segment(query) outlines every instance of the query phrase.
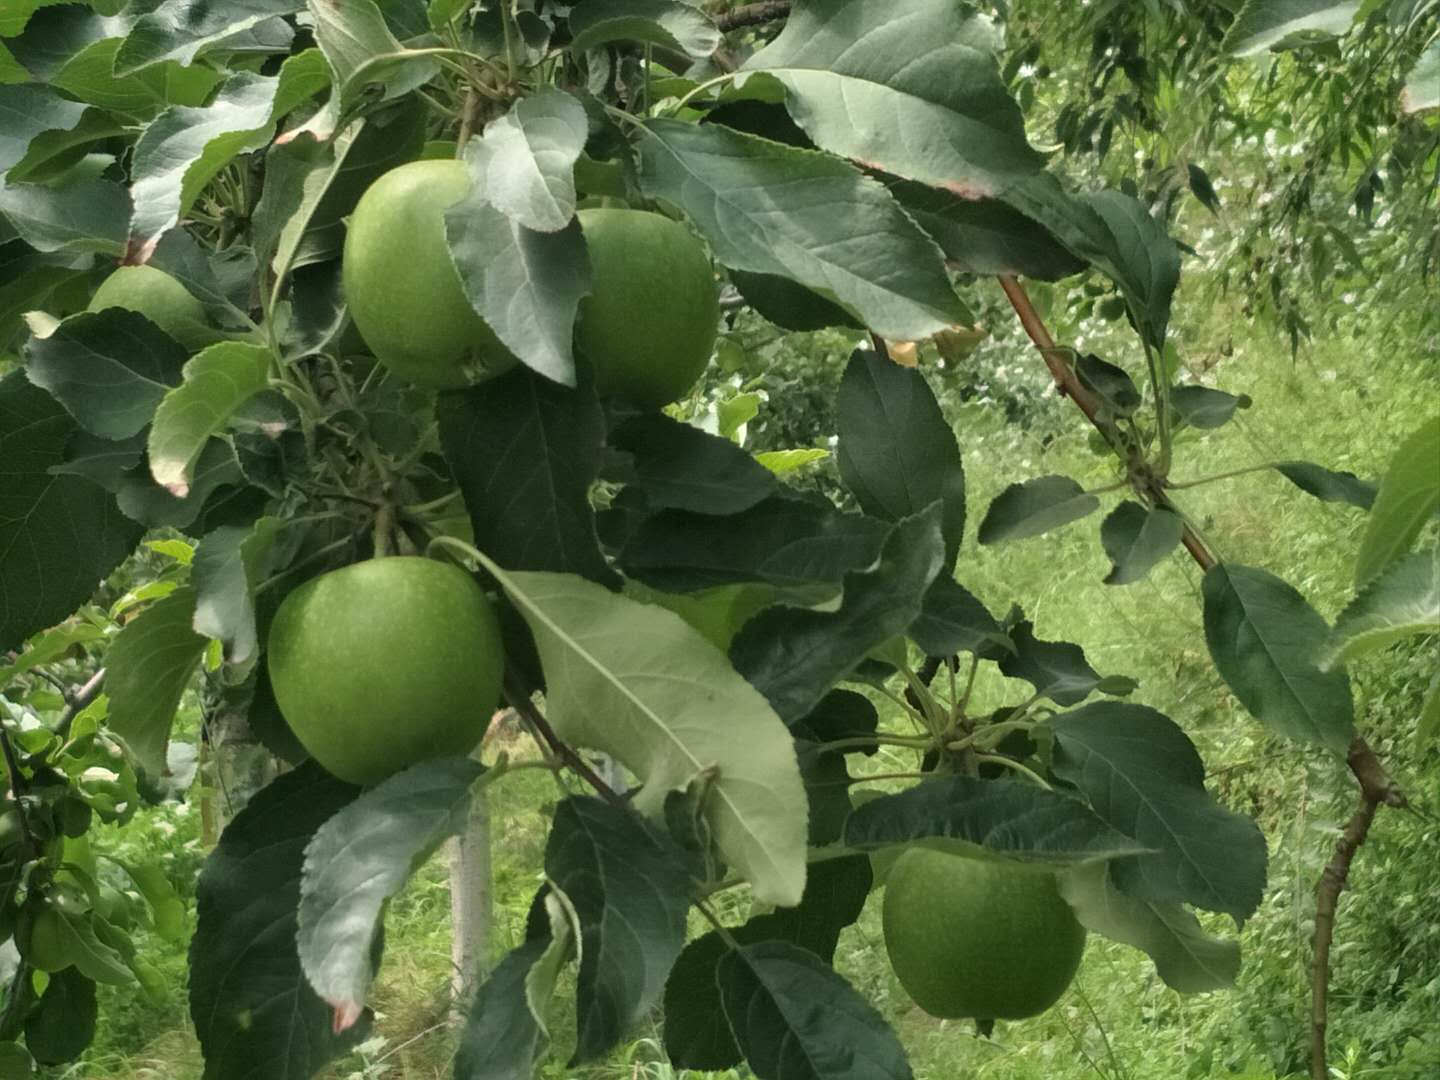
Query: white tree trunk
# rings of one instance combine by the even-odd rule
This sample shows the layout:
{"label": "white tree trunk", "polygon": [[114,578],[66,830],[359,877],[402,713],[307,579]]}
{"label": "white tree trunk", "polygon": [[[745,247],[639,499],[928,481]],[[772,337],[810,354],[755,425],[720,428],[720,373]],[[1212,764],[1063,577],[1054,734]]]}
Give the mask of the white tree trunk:
{"label": "white tree trunk", "polygon": [[452,1022],[458,1024],[463,1021],[468,1004],[487,971],[493,916],[493,885],[491,851],[491,832],[487,789],[481,785],[474,793],[467,831],[449,841],[452,932]]}

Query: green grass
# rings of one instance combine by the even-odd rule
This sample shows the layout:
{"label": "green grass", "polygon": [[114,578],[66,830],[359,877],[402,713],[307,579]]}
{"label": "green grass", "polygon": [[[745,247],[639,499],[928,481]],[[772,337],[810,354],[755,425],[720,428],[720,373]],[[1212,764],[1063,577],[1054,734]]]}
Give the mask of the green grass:
{"label": "green grass", "polygon": [[[877,894],[842,939],[836,966],[897,1025],[920,1080],[1082,1080],[1197,1080],[1299,1076],[1305,1067],[1308,961],[1314,885],[1356,796],[1343,765],[1325,755],[1269,737],[1232,699],[1210,665],[1201,629],[1197,569],[1177,553],[1141,584],[1116,589],[1100,583],[1109,566],[1098,543],[1099,514],[1044,538],[979,549],[972,536],[991,498],[1014,480],[1059,471],[1093,488],[1114,480],[1110,465],[1090,452],[1082,423],[1052,402],[1029,431],[1004,423],[998,410],[967,406],[957,415],[969,480],[971,524],[956,576],[997,612],[1022,603],[1041,637],[1081,642],[1097,670],[1139,678],[1135,699],[1169,713],[1192,735],[1209,767],[1213,790],[1230,806],[1256,816],[1270,841],[1270,877],[1262,907],[1243,929],[1244,968],[1232,992],[1183,998],[1165,988],[1142,953],[1092,937],[1080,975],[1062,1002],[1040,1018],[1000,1026],[993,1040],[978,1039],[969,1024],[932,1020],[909,1003],[884,960]],[[1360,721],[1425,815],[1383,812],[1357,861],[1340,909],[1331,1008],[1331,1044],[1336,1080],[1431,1080],[1440,1073],[1440,931],[1433,873],[1440,828],[1440,753],[1413,743],[1414,719],[1437,662],[1433,648],[1417,646],[1384,654],[1353,672]],[[1257,338],[1209,372],[1223,389],[1250,394],[1256,404],[1225,429],[1181,444],[1174,476],[1193,479],[1279,458],[1297,457],[1377,478],[1397,440],[1434,408],[1439,388],[1433,359],[1394,345],[1381,359],[1354,340],[1322,341],[1293,365],[1282,346]],[[1317,502],[1270,470],[1179,493],[1222,558],[1279,572],[1331,619],[1348,599],[1352,562],[1364,516],[1352,508]],[[325,1073],[328,1080],[359,1076],[425,1080],[447,1076],[453,1044],[443,1022],[450,966],[446,875],[438,859],[391,905],[387,955],[373,998],[379,1017],[371,1047]],[[184,1016],[183,956],[174,948],[156,953],[174,990],[158,1003],[107,993],[99,1040],[82,1064],[56,1074],[102,1080],[192,1080],[200,1075],[199,1057]],[[496,957],[519,940],[543,853],[545,813],[557,794],[549,777],[531,770],[507,777],[491,794],[496,836]],[[605,1066],[568,1070],[562,1063],[573,1018],[561,999],[554,1026],[558,1053],[543,1073],[550,1080],[674,1077],[658,1046],[658,1029],[643,1030]],[[1018,686],[994,675],[977,685],[977,706],[997,706],[1016,699]],[[1185,341],[1218,341],[1230,331],[1222,308],[1179,335]],[[181,831],[157,843],[194,845],[194,819],[156,810],[151,818]],[[1001,341],[976,363],[1030,363],[1016,344]],[[1212,919],[1211,930],[1234,933],[1222,920]]]}

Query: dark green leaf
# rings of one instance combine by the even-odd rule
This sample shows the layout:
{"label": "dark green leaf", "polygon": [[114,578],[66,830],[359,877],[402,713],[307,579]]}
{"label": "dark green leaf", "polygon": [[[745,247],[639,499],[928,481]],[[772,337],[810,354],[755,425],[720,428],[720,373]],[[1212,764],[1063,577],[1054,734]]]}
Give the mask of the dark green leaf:
{"label": "dark green leaf", "polygon": [[1366,510],[1371,509],[1376,497],[1377,485],[1361,480],[1352,473],[1332,470],[1308,462],[1292,461],[1276,464],[1275,469],[1302,490],[1323,501],[1342,502]]}
{"label": "dark green leaf", "polygon": [[35,1009],[25,1021],[25,1042],[30,1053],[40,1065],[60,1065],[78,1058],[92,1041],[95,1035],[98,1013],[95,982],[72,966],[50,975],[49,982]]}
{"label": "dark green leaf", "polygon": [[556,811],[545,855],[546,876],[569,900],[579,920],[581,957],[577,991],[578,1035],[572,1065],[598,1057],[618,1043],[660,997],[667,976],[684,943],[687,911],[690,905],[690,882],[683,853],[646,827],[638,817],[593,797],[574,797],[564,801]]}
{"label": "dark green leaf", "polygon": [[[312,2],[307,5],[313,21],[315,39],[333,75],[334,93],[330,106],[338,115],[348,115],[352,107],[377,84],[381,87],[379,101],[400,97],[433,79],[438,69],[435,57],[422,53],[412,54],[403,47],[392,31],[380,6],[373,0],[347,0],[342,4]],[[386,5],[397,13],[403,11],[403,5]]]}
{"label": "dark green leaf", "polygon": [[21,36],[5,43],[33,78],[84,102],[135,116],[148,116],[168,103],[198,105],[223,76],[200,64],[186,69],[175,63],[166,63],[140,75],[117,77],[113,70],[115,60],[131,22],[126,15],[99,15],[87,5],[63,4],[38,10]]}
{"label": "dark green leaf", "polygon": [[588,381],[576,389],[565,388],[520,366],[508,373],[474,389],[445,395],[439,408],[441,441],[469,511],[477,546],[508,569],[569,571],[609,586],[617,579],[600,552],[588,491],[598,472],[604,420]]}
{"label": "dark green leaf", "polygon": [[1011,485],[992,501],[978,532],[978,542],[983,545],[1036,536],[1083,518],[1099,509],[1100,501],[1096,496],[1086,493],[1077,482],[1070,478],[1056,475],[1047,475]]}
{"label": "dark green leaf", "polygon": [[1145,506],[1137,502],[1126,500],[1106,517],[1101,528],[1101,544],[1114,565],[1103,581],[1111,585],[1127,585],[1143,580],[1151,569],[1179,545],[1185,527],[1183,519],[1177,514],[1165,508]]}
{"label": "dark green leaf", "polygon": [[812,290],[778,275],[731,271],[730,279],[746,302],[761,316],[785,329],[804,332],[832,327],[862,328],[860,323],[844,308]]}
{"label": "dark green leaf", "polygon": [[871,167],[948,190],[967,199],[993,196],[1041,168],[1044,158],[1027,144],[1021,112],[1006,90],[995,54],[1001,43],[994,23],[967,4],[937,4],[929,0],[894,0],[881,6],[862,0],[797,0],[781,34],[745,64],[745,70],[767,72],[785,85],[790,112],[818,146]]}
{"label": "dark green leaf", "polygon": [[100,312],[83,312],[63,320],[47,338],[33,338],[24,348],[29,379],[55,396],[87,431],[106,439],[123,439],[142,431],[171,387],[179,384],[188,355],[185,349],[141,314],[113,307]]}
{"label": "dark green leaf", "polygon": [[570,49],[579,54],[615,41],[638,41],[685,53],[698,59],[709,56],[720,43],[722,37],[708,16],[694,5],[676,0],[591,0],[576,7],[568,22],[573,36]]}
{"label": "dark green leaf", "polygon": [[1266,842],[1254,822],[1221,806],[1204,788],[1204,765],[1185,732],[1162,714],[1144,706],[1114,702],[1099,702],[1056,717],[1047,724],[1056,739],[1051,769],[1085,796],[1101,819],[1156,853],[1119,859],[1111,863],[1111,875],[1122,892],[1145,900],[1183,902],[1230,915],[1241,924],[1260,904],[1266,876]]}
{"label": "dark green leaf", "polygon": [[324,87],[327,80],[322,59],[314,49],[286,59],[277,76],[266,76],[244,71],[232,74],[206,107],[172,106],[150,123],[134,146],[131,195],[134,206],[130,238],[130,254],[139,261],[147,259],[161,236],[188,211],[204,187],[236,156],[258,150],[270,140],[277,119]]}
{"label": "dark green leaf", "polygon": [[[373,181],[396,166],[417,159],[423,145],[431,113],[418,97],[407,97],[391,106],[365,115],[359,131],[347,145],[338,169],[334,173],[305,225],[305,229],[295,253],[293,265],[297,268],[338,257],[342,252],[345,229],[344,222]],[[270,180],[270,165],[267,160],[267,191]]]}
{"label": "dark green leaf", "polygon": [[164,773],[170,730],[182,695],[198,665],[207,641],[192,629],[196,597],[194,589],[185,586],[156,603],[125,625],[107,654],[106,690],[109,698],[109,727],[127,743],[144,770],[157,777]]}
{"label": "dark green leaf", "polygon": [[1249,408],[1252,400],[1246,395],[1234,395],[1218,390],[1196,385],[1174,386],[1169,393],[1171,406],[1182,421],[1197,429],[1208,430],[1221,427],[1231,419],[1237,409]]}
{"label": "dark green leaf", "polygon": [[924,594],[941,569],[943,558],[939,505],[895,525],[874,568],[851,572],[845,579],[844,598],[837,611],[827,612],[790,608],[773,608],[754,617],[736,636],[729,653],[733,664],[770,702],[782,719],[790,723],[809,713],[832,686],[856,667],[872,649],[905,632],[920,612]]}
{"label": "dark green leaf", "polygon": [[978,655],[984,650],[1012,649],[1008,636],[994,617],[977,598],[947,575],[939,575],[926,592],[920,615],[909,629],[909,635],[924,652],[932,656],[949,657],[963,650]]}
{"label": "dark green leaf", "polygon": [[1424,424],[1402,443],[1392,458],[1376,498],[1356,562],[1355,584],[1364,585],[1407,551],[1424,526],[1440,508],[1440,415]]}
{"label": "dark green leaf", "polygon": [[871,1004],[814,954],[788,942],[759,942],[733,950],[720,959],[716,969],[725,1014],[748,1064],[760,1080],[909,1080],[913,1075],[899,1040]]}
{"label": "dark green leaf", "polygon": [[[879,720],[875,706],[863,695],[852,690],[840,688],[832,690],[808,713],[790,726],[796,739],[823,745],[831,741],[870,738],[876,734]],[[878,743],[862,747],[847,748],[845,753],[856,752],[873,754],[878,747]]]}
{"label": "dark green leaf", "polygon": [[927,382],[917,369],[903,367],[873,350],[856,350],[845,369],[837,399],[838,463],[842,480],[867,514],[893,522],[921,513],[934,502],[940,502],[946,564],[952,566],[963,536],[966,517],[965,477],[958,443]]}
{"label": "dark green leaf", "polygon": [[478,762],[461,756],[420,762],[366,791],[320,826],[306,847],[297,921],[297,946],[300,962],[311,987],[335,1012],[337,1029],[344,1030],[362,1015],[373,972],[371,957],[380,932],[383,908],[415,871],[447,838],[463,832],[469,821],[472,789],[486,769]]}
{"label": "dark green leaf", "polygon": [[209,315],[219,326],[245,327],[252,304],[251,290],[256,286],[256,261],[252,251],[238,244],[219,252],[204,251],[182,227],[164,233],[148,264],[171,275],[202,303]]}
{"label": "dark green leaf", "polygon": [[1187,177],[1190,190],[1201,203],[1213,213],[1218,213],[1221,203],[1209,176],[1203,168],[1191,161],[1187,166]]}
{"label": "dark green leaf", "polygon": [[475,185],[470,194],[445,212],[447,239],[455,266],[470,303],[505,345],[528,367],[567,388],[577,385],[572,340],[580,300],[591,289],[591,268],[579,222],[573,219],[558,231],[545,233],[529,229],[492,206],[484,189]]}
{"label": "dark green leaf", "polygon": [[1136,199],[1115,190],[1080,196],[1067,193],[1054,176],[1044,172],[1005,191],[1001,197],[1010,206],[1043,226],[1075,255],[1095,265],[1121,287],[1146,339],[1156,348],[1163,348],[1172,298],[1180,275],[1179,251],[1161,223],[1154,219]]}
{"label": "dark green leaf", "polygon": [[1009,274],[1055,282],[1085,269],[1088,262],[1074,255],[1040,224],[997,199],[965,199],[945,190],[905,180],[890,186],[891,192],[921,227],[938,243],[949,260],[963,270],[977,274]]}
{"label": "dark green leaf", "polygon": [[46,132],[72,130],[80,123],[86,112],[85,105],[67,100],[46,86],[32,85],[0,85],[0,159],[0,177],[5,174],[26,156],[32,141]]}
{"label": "dark green leaf", "polygon": [[1232,56],[1250,56],[1268,50],[1291,49],[1326,41],[1348,32],[1361,5],[1360,0],[1246,0],[1228,29],[1222,47]]}
{"label": "dark green leaf", "polygon": [[148,464],[138,466],[120,479],[116,488],[116,503],[124,514],[133,520],[153,528],[167,526],[184,530],[199,521],[210,496],[223,486],[244,484],[244,477],[233,445],[224,439],[212,438],[201,452],[194,468],[188,494],[182,498],[174,495],[154,482]]}
{"label": "dark green leaf", "polygon": [[1081,647],[1073,643],[1044,641],[1034,637],[1032,624],[1029,620],[1020,622],[1009,631],[1015,652],[1002,656],[998,664],[1005,675],[1030,682],[1038,694],[1064,706],[1076,705],[1095,691],[1120,696],[1131,693],[1137,685],[1133,680],[1121,676],[1101,677],[1089,664]]}
{"label": "dark green leaf", "polygon": [[1343,672],[1323,672],[1317,662],[1329,638],[1329,628],[1299,592],[1281,579],[1261,570],[1235,565],[1219,564],[1207,571],[1203,583],[1205,633],[1209,650],[1219,673],[1243,705],[1263,723],[1284,736],[1302,742],[1317,743],[1343,753],[1350,742],[1353,723],[1353,706],[1349,681]]}
{"label": "dark green leaf", "polygon": [[62,186],[54,187],[35,184],[13,184],[0,188],[0,211],[24,240],[37,250],[49,253],[79,254],[90,252],[119,258],[124,252],[130,209],[128,195],[121,185],[102,178],[82,178]]}
{"label": "dark green leaf", "polygon": [[1131,416],[1140,405],[1142,400],[1140,392],[1131,378],[1124,370],[1092,354],[1083,354],[1076,361],[1076,371],[1082,382],[1105,402],[1116,416]]}
{"label": "dark green leaf", "polygon": [[845,304],[879,335],[916,341],[954,324],[973,321],[947,280],[940,250],[905,214],[884,188],[841,160],[738,133],[719,125],[698,125],[672,120],[652,120],[641,143],[641,183],[645,193],[681,207],[710,242],[719,261],[731,269],[784,276]]}
{"label": "dark green leaf", "polygon": [[744,513],[723,517],[668,510],[645,520],[622,550],[621,563],[626,573],[660,589],[681,592],[728,584],[762,582],[786,589],[832,592],[848,572],[869,566],[877,559],[891,527],[870,517],[841,513],[824,501],[813,501],[788,493],[770,497]]}
{"label": "dark green leaf", "polygon": [[848,817],[842,839],[843,846],[863,852],[917,841],[938,848],[973,854],[976,848],[1019,861],[1066,865],[1133,855],[1144,850],[1144,845],[1116,831],[1079,800],[1022,781],[986,780],[954,775],[926,780],[898,794],[882,796],[863,803]]}
{"label": "dark green leaf", "polygon": [[730,515],[747,510],[771,495],[778,486],[773,474],[730,440],[712,435],[659,413],[641,415],[624,423],[611,435],[610,444],[635,456],[634,486],[644,493],[647,508],[689,511],[701,514]]}
{"label": "dark green leaf", "polygon": [[1057,877],[1061,893],[1084,926],[1113,940],[1141,949],[1151,957],[1162,980],[1179,993],[1201,993],[1231,987],[1239,974],[1241,959],[1239,942],[1207,936],[1196,917],[1178,903],[1145,901],[1126,895],[1115,888],[1106,864],[1098,863],[1074,868]]}
{"label": "dark green leaf", "polygon": [[0,379],[0,580],[6,584],[0,595],[0,652],[19,647],[26,638],[66,618],[94,592],[97,585],[133,550],[143,531],[119,513],[106,490],[77,475],[53,475],[51,470],[63,462],[68,444],[77,432],[73,420],[49,394],[28,382],[22,372],[13,372]]}
{"label": "dark green leaf", "polygon": [[302,972],[295,940],[305,848],[322,824],[356,798],[359,790],[333,778],[311,762],[279,777],[255,796],[227,827],[201,873],[197,888],[197,928],[190,948],[190,1013],[206,1060],[206,1080],[300,1080],[312,1076],[325,1063],[364,1038],[370,1022],[368,1014],[340,1035],[333,1032],[331,1011],[310,987]]}
{"label": "dark green leaf", "polygon": [[[712,931],[690,942],[679,956],[667,981],[664,998],[664,1045],[672,1063],[678,1067],[701,1070],[728,1070],[743,1059],[724,1013],[716,968],[731,946],[718,932]],[[729,931],[731,938],[743,945],[761,942],[790,942],[830,963],[841,931],[859,917],[873,882],[869,857],[861,855],[831,859],[812,865],[800,905],[752,917],[748,922]]]}
{"label": "dark green leaf", "polygon": [[142,6],[115,58],[114,69],[118,76],[128,75],[168,59],[188,66],[201,50],[277,16],[290,15],[305,8],[304,0],[165,0],[157,5]]}
{"label": "dark green leaf", "polygon": [[454,1080],[529,1080],[550,1040],[543,1015],[553,993],[558,972],[573,951],[574,929],[560,901],[547,892],[545,903],[550,932],[536,935],[506,955],[478,990],[465,1023],[455,1061]]}

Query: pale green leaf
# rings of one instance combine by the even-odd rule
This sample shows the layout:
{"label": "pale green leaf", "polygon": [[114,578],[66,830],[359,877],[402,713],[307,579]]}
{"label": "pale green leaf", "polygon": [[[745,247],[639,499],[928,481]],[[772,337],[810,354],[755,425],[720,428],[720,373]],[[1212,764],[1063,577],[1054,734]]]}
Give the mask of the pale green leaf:
{"label": "pale green leaf", "polygon": [[683,789],[709,771],[715,776],[704,812],[722,854],[752,885],[757,899],[788,906],[799,901],[805,881],[806,801],[792,739],[772,709],[712,645],[674,613],[619,596],[573,575],[507,571],[485,562],[534,633],[547,681],[547,714],[558,735],[570,743],[610,753],[645,785],[635,803],[644,814],[659,814],[667,792]]}
{"label": "pale green leaf", "polygon": [[1078,866],[1056,877],[1062,895],[1085,928],[1143,951],[1153,960],[1160,978],[1171,988],[1181,993],[1201,993],[1233,986],[1240,969],[1240,947],[1237,941],[1209,937],[1194,916],[1178,903],[1141,900],[1120,892],[1112,883],[1105,863]]}
{"label": "pale green leaf", "polygon": [[1229,28],[1222,46],[1227,53],[1237,56],[1251,56],[1267,50],[1284,50],[1327,41],[1347,33],[1361,7],[1361,0],[1246,0]]}
{"label": "pale green leaf", "polygon": [[1440,509],[1440,414],[1436,416],[1411,435],[1397,450],[1381,483],[1356,562],[1355,584],[1364,585],[1407,551],[1423,527]]}
{"label": "pale green leaf", "polygon": [[776,475],[782,476],[798,470],[805,466],[826,459],[831,455],[829,450],[818,448],[792,449],[759,452],[754,455],[757,461]]}
{"label": "pale green leaf", "polygon": [[188,494],[192,467],[211,436],[219,432],[236,409],[266,386],[271,356],[267,347],[224,341],[207,348],[184,365],[183,384],[170,390],[157,408],[148,440],[149,463],[153,479],[181,499]]}
{"label": "pale green leaf", "polygon": [[1401,107],[1404,112],[1413,113],[1425,110],[1440,108],[1440,36],[1436,36],[1426,48],[1408,74],[1401,96]]}
{"label": "pale green leaf", "polygon": [[1330,648],[1322,664],[1325,669],[1345,664],[1409,636],[1440,633],[1440,551],[1432,550],[1415,553],[1393,564],[1361,590],[1339,616],[1332,632]]}
{"label": "pale green leaf", "polygon": [[562,230],[574,217],[576,199],[574,169],[589,134],[585,109],[575,97],[556,88],[547,88],[519,100],[508,113],[486,125],[482,139],[472,141],[465,150],[473,187],[497,209],[526,228],[547,232]]}
{"label": "pale green leaf", "polygon": [[170,731],[178,705],[204,651],[207,640],[192,629],[195,606],[195,592],[189,588],[177,589],[130,621],[118,635],[107,656],[106,692],[109,698],[109,727],[128,744],[142,768],[157,778],[164,773]]}

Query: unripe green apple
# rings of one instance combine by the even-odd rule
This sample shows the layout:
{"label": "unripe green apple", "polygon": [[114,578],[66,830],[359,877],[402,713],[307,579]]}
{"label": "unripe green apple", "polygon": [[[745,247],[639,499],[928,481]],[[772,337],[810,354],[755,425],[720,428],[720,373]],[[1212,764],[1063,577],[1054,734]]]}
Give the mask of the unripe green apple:
{"label": "unripe green apple", "polygon": [[360,563],[316,577],[287,595],[268,632],[267,663],[278,706],[299,741],[316,761],[339,779],[370,786],[413,764],[432,757],[466,754],[481,740],[501,692],[503,658],[499,626],[488,599],[470,576],[453,565],[418,557],[388,557]]}
{"label": "unripe green apple", "polygon": [[718,290],[704,246],[682,225],[661,215],[632,209],[598,208],[578,212],[592,267],[592,293],[581,300],[576,330],[576,344],[594,367],[598,392],[646,409],[660,408],[687,395],[703,371],[713,350],[719,322]]}
{"label": "unripe green apple", "polygon": [[209,325],[206,313],[199,300],[171,275],[153,266],[120,266],[103,281],[90,300],[87,310],[98,311],[115,306],[140,313],[192,352],[222,339],[222,335]]}
{"label": "unripe green apple", "polygon": [[1035,1015],[1054,1005],[1073,979],[1083,953],[1086,933],[1059,892],[1053,872],[1008,862],[971,858],[919,846],[905,851],[887,874],[883,922],[887,951],[895,973],[916,1004],[930,1014],[941,1018],[1017,1019]]}
{"label": "unripe green apple", "polygon": [[397,375],[418,384],[438,388],[460,388],[512,367],[517,361],[470,305],[447,247],[444,212],[470,192],[470,181],[465,163],[453,159],[413,161],[384,173],[362,196],[348,224],[342,264],[343,287],[350,317],[377,359]]}

